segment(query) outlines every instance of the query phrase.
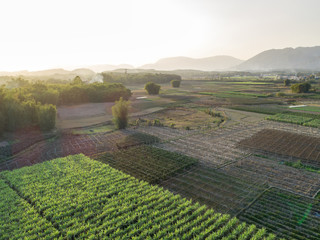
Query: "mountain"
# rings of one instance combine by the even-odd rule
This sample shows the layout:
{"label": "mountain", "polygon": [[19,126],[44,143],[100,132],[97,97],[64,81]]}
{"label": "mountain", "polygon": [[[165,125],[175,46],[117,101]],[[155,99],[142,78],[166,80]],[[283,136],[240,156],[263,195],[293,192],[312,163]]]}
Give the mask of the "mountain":
{"label": "mountain", "polygon": [[153,64],[146,64],[138,68],[146,69],[167,70],[190,69],[196,70],[209,71],[226,70],[242,63],[243,61],[239,59],[229,56],[216,56],[212,57],[204,58],[194,59],[196,58],[181,57],[163,58]]}
{"label": "mountain", "polygon": [[131,65],[127,64],[114,65],[106,64],[97,64],[99,65],[95,65],[87,66],[85,67],[93,71],[98,73],[101,72],[108,71],[112,71],[118,69],[131,69],[135,68]]}
{"label": "mountain", "polygon": [[314,47],[302,47],[294,48],[274,49],[268,50],[260,53],[235,67],[234,70],[260,71],[285,70],[293,70],[291,71],[300,70],[320,70],[320,46],[316,46]]}

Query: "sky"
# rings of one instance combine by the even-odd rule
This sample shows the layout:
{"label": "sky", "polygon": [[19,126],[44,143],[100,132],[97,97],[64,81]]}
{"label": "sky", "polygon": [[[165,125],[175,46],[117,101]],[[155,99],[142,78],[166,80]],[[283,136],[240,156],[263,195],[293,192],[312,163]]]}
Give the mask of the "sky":
{"label": "sky", "polygon": [[179,0],[27,0],[0,0],[0,71],[37,70],[60,67],[68,68],[75,66],[102,64],[130,64],[136,67],[149,63],[153,63],[162,58],[180,56],[199,58],[220,55],[228,55],[245,60],[265,50],[275,48],[296,47],[303,46],[307,47],[320,45],[320,0]]}

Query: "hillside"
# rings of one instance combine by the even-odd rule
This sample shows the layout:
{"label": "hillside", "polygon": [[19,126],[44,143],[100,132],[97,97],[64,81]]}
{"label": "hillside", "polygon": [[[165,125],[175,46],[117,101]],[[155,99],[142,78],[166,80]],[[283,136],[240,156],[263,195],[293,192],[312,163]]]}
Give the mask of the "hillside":
{"label": "hillside", "polygon": [[294,48],[274,49],[268,50],[260,53],[246,61],[241,64],[234,69],[238,70],[259,71],[286,70],[320,70],[320,46],[315,47],[302,47]]}
{"label": "hillside", "polygon": [[229,56],[213,56],[215,57],[201,58],[197,59],[193,58],[183,57],[176,57],[160,59],[160,60],[153,64],[147,64],[140,67],[140,68],[145,69],[167,70],[188,69],[207,71],[226,70],[240,64],[242,60]]}

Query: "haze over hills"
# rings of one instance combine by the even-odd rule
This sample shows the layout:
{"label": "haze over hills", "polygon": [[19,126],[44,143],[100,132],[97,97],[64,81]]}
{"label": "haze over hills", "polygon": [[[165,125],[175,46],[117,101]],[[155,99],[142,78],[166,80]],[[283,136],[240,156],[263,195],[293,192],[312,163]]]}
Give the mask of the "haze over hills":
{"label": "haze over hills", "polygon": [[189,69],[207,71],[218,71],[227,70],[238,65],[244,61],[230,56],[215,56],[211,57],[194,59],[196,58],[178,57],[164,58],[160,60],[153,64],[146,64],[138,68],[145,69],[168,70],[174,70]]}
{"label": "haze over hills", "polygon": [[205,58],[173,57],[160,59],[156,63],[143,65],[137,68],[129,64],[113,65],[109,64],[89,65],[83,65],[79,68],[71,70],[70,66],[67,70],[61,68],[36,71],[0,72],[0,76],[57,76],[62,77],[65,75],[90,77],[98,73],[106,71],[114,71],[116,70],[123,71],[123,69],[130,69],[130,71],[161,71],[184,70],[213,71],[272,71],[276,70],[295,71],[305,70],[312,71],[320,71],[320,46],[313,47],[305,47],[276,49],[272,49],[264,51],[245,61],[229,56],[224,56],[224,55]]}
{"label": "haze over hills", "polygon": [[260,71],[285,70],[290,70],[294,71],[303,70],[320,70],[320,46],[313,47],[302,47],[294,48],[274,49],[268,50],[260,53],[246,61],[238,65],[234,70]]}

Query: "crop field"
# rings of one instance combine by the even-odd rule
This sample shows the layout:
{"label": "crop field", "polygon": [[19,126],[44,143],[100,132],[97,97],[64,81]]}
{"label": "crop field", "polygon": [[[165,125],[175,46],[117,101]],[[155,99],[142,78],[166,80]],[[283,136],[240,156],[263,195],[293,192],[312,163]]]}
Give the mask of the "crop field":
{"label": "crop field", "polygon": [[10,170],[18,168],[25,166],[28,166],[48,160],[54,159],[54,158],[67,156],[69,155],[83,153],[89,156],[101,152],[117,150],[116,142],[131,133],[129,130],[123,130],[110,133],[103,133],[80,135],[67,134],[63,134],[60,138],[53,141],[42,141],[32,146],[30,150],[28,149],[16,155],[12,155],[4,161],[0,162],[0,170]]}
{"label": "crop field", "polygon": [[[0,215],[0,222],[4,223],[11,219],[10,226],[1,224],[2,239],[11,239],[17,236],[29,239],[48,239],[52,238],[67,239],[173,239],[181,238],[186,239],[218,239],[276,239],[275,234],[270,234],[263,228],[259,229],[252,225],[243,224],[236,218],[216,212],[198,203],[194,204],[157,186],[152,186],[114,169],[105,164],[94,161],[82,155],[74,155],[49,161],[29,167],[21,168],[11,172],[7,171],[1,173],[0,189],[1,193],[8,193],[8,205],[1,205],[0,211],[6,213]],[[10,214],[6,211],[11,205]],[[51,236],[46,235],[50,232]]]}
{"label": "crop field", "polygon": [[315,240],[320,239],[320,204],[319,200],[300,196],[277,189],[272,188],[267,191],[255,202],[248,208],[242,212],[239,216],[241,220],[261,226],[266,227],[274,232],[276,232],[278,236],[285,237],[291,239],[301,239]]}
{"label": "crop field", "polygon": [[162,149],[157,148],[150,146],[143,145],[141,146],[132,147],[126,150],[115,151],[111,153],[103,153],[93,156],[96,160],[106,163],[113,167],[131,175],[139,179],[144,180],[150,183],[154,183],[167,178],[175,173],[180,171],[197,163],[197,160],[177,153],[166,151]]}
{"label": "crop field", "polygon": [[255,156],[250,156],[246,158],[231,165],[226,166],[220,169],[221,171],[230,176],[237,177],[244,179],[250,178],[252,182],[258,181],[258,182],[262,181],[267,183],[268,185],[280,188],[299,194],[312,197],[319,191],[320,187],[320,179],[319,174],[304,171],[281,164],[279,162]]}
{"label": "crop field", "polygon": [[318,167],[320,166],[320,138],[284,131],[272,129],[264,129],[251,137],[243,140],[239,142],[239,146],[250,149],[257,150],[260,152],[274,153],[277,154],[296,158],[301,159],[304,164],[309,164]]}
{"label": "crop field", "polygon": [[312,120],[313,120],[312,118],[301,116],[299,116],[288,114],[279,113],[279,114],[269,116],[265,119],[270,120],[282,122],[291,123],[296,124],[303,125]]}
{"label": "crop field", "polygon": [[250,177],[246,178],[239,178],[236,176],[231,176],[226,174],[222,171],[201,166],[195,166],[186,172],[182,172],[181,174],[173,176],[167,180],[160,183],[160,185],[167,189],[184,197],[197,201],[210,207],[220,212],[235,215],[245,207],[267,188],[267,186],[264,182],[258,181],[250,181]]}

